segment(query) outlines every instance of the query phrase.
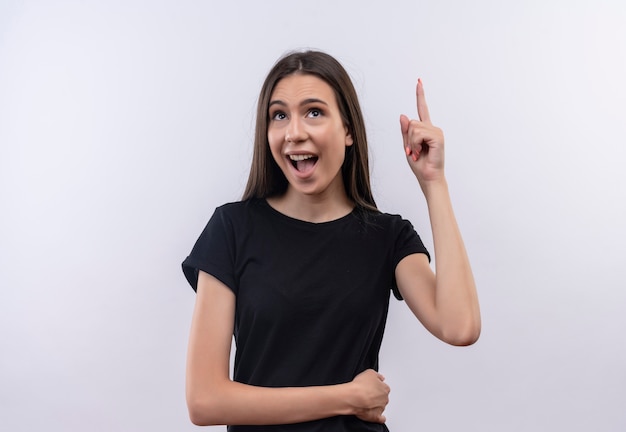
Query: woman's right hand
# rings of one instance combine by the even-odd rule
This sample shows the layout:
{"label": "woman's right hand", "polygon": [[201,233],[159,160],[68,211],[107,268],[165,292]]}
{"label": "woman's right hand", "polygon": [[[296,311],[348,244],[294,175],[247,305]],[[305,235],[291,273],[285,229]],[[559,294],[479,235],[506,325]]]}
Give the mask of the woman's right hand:
{"label": "woman's right hand", "polygon": [[251,425],[270,425],[300,423],[343,415],[354,415],[365,421],[382,423],[386,420],[382,414],[388,402],[389,387],[383,382],[384,378],[374,370],[367,370],[356,376],[352,381],[340,384],[302,387],[262,387],[245,384],[231,380],[229,374],[231,344],[236,312],[236,299],[233,291],[213,276],[199,270],[196,303],[191,327],[187,367],[187,400],[191,421],[198,426],[230,424]]}
{"label": "woman's right hand", "polygon": [[353,386],[353,404],[355,411],[355,416],[365,421],[379,423],[383,423],[387,420],[383,414],[385,408],[389,401],[390,388],[384,381],[383,375],[371,369],[368,369],[357,375],[350,384]]}

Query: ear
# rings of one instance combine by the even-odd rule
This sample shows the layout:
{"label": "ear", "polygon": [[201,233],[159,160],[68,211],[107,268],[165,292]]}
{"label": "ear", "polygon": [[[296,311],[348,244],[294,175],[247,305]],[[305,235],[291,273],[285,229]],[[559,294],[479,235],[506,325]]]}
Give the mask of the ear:
{"label": "ear", "polygon": [[346,135],[345,144],[347,146],[352,146],[353,144],[353,139],[351,135],[348,131],[346,131]]}

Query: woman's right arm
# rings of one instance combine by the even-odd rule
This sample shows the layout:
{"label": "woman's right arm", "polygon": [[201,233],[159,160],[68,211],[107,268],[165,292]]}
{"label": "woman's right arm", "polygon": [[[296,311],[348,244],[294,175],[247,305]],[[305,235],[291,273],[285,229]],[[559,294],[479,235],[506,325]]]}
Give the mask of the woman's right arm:
{"label": "woman's right arm", "polygon": [[341,415],[354,415],[366,421],[383,423],[385,419],[382,413],[388,402],[389,387],[383,382],[384,378],[373,370],[364,371],[349,383],[326,386],[275,388],[258,387],[232,381],[229,377],[230,354],[235,314],[235,295],[227,286],[209,274],[200,271],[197,286],[197,296],[192,321],[187,360],[186,395],[190,419],[195,425],[216,425],[220,424],[249,425],[290,424]]}

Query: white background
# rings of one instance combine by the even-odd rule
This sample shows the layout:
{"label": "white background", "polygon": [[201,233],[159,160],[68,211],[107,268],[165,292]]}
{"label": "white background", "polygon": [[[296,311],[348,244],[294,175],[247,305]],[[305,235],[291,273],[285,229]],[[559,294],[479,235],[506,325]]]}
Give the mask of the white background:
{"label": "white background", "polygon": [[424,79],[432,120],[446,132],[448,180],[479,288],[483,318],[483,336],[472,348],[450,348],[427,333],[400,302],[393,301],[380,366],[393,390],[387,414],[391,431],[626,431],[626,223],[626,5],[621,1],[399,1],[236,2],[112,1],[0,2],[0,426],[5,431],[192,431],[184,400],[184,371],[187,337],[194,297],[179,267],[216,206],[240,198],[249,170],[256,98],[265,75],[279,56],[294,48],[315,47],[335,55],[351,73],[364,108],[371,145],[374,191],[380,209],[408,217],[433,249],[424,201],[403,157],[398,121],[400,112],[415,116],[414,87],[418,75]]}

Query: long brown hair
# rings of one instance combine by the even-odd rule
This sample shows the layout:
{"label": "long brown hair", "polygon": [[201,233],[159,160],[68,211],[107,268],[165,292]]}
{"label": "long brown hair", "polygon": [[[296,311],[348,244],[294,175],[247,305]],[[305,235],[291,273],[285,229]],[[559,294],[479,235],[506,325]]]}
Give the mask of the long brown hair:
{"label": "long brown hair", "polygon": [[361,210],[377,210],[370,186],[367,139],[363,117],[356,92],[348,74],[341,64],[330,55],[317,51],[306,51],[302,52],[293,52],[279,59],[269,73],[261,89],[257,109],[255,138],[252,162],[247,185],[242,199],[257,198],[266,198],[284,193],[288,185],[286,178],[274,160],[269,149],[268,134],[269,115],[268,111],[270,99],[276,84],[282,79],[292,74],[309,74],[320,78],[332,88],[335,95],[342,119],[353,140],[353,145],[346,147],[345,159],[342,168],[342,176],[347,195]]}

